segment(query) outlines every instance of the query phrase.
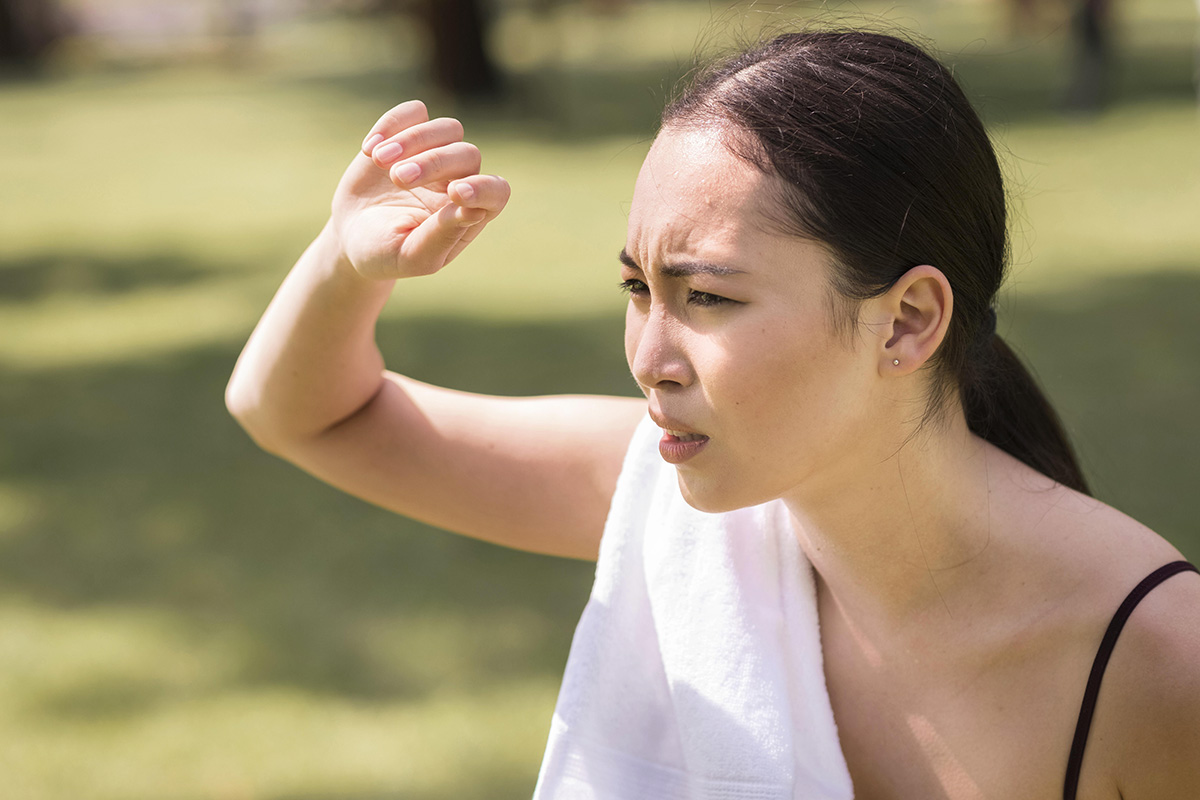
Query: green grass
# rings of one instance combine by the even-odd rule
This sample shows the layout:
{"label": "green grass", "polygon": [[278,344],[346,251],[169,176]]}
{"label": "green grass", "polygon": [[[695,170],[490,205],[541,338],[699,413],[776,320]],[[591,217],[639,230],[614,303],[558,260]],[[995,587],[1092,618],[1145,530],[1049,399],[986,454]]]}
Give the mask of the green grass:
{"label": "green grass", "polygon": [[[385,107],[421,89],[412,65],[390,45],[411,36],[402,26],[371,29],[343,23],[299,23],[269,33],[256,64],[240,72],[203,59],[154,71],[114,62],[93,46],[78,45],[47,78],[0,85],[0,675],[0,775],[13,800],[520,798],[531,791],[572,629],[589,591],[591,565],[524,555],[437,533],[347,498],[257,451],[224,413],[221,391],[243,340],[288,267],[322,223],[334,183],[370,124]],[[1027,354],[1073,431],[1096,491],[1200,558],[1193,485],[1200,472],[1200,371],[1193,320],[1200,303],[1200,130],[1190,85],[1190,4],[1164,0],[1131,6],[1119,102],[1095,119],[1066,119],[1054,112],[1061,38],[1010,43],[989,5],[951,2],[882,11],[882,19],[915,23],[951,54],[1006,152],[1018,210],[1012,288],[1002,307],[1000,329]],[[697,41],[714,35],[706,3],[636,4],[633,17],[598,21],[569,10],[546,19],[507,17],[502,28],[513,69],[513,100],[494,108],[462,108],[434,99],[435,112],[461,113],[489,168],[513,181],[513,204],[477,245],[444,274],[401,287],[379,328],[390,366],[430,381],[495,393],[628,392],[615,270],[629,194],[660,103]],[[570,49],[519,55],[529,30],[552,30]],[[756,5],[731,14],[747,32],[779,20]]]}

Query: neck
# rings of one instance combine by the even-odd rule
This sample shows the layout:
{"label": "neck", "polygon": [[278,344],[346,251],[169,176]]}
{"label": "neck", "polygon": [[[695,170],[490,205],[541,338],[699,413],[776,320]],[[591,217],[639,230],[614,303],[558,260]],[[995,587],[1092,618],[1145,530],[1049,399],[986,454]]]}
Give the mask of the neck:
{"label": "neck", "polygon": [[989,444],[970,433],[961,412],[944,425],[933,427],[907,440],[892,442],[845,465],[821,487],[801,487],[785,499],[796,523],[798,540],[832,599],[848,618],[857,619],[862,627],[898,632],[915,623],[925,626],[949,622],[967,607],[968,590],[993,555],[989,482]]}

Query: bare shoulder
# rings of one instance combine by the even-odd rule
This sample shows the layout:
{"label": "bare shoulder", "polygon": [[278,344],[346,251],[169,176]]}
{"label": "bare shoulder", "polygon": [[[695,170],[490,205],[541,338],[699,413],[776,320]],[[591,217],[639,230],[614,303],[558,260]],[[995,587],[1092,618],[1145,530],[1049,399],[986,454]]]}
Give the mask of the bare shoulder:
{"label": "bare shoulder", "polygon": [[1102,684],[1094,733],[1100,740],[1099,748],[1107,755],[1112,776],[1123,800],[1192,800],[1200,796],[1200,575],[1190,571],[1175,574],[1150,591],[1134,609],[1118,640]]}
{"label": "bare shoulder", "polygon": [[1048,562],[1062,566],[1069,565],[1086,597],[1100,606],[1115,598],[1118,603],[1138,582],[1160,566],[1182,558],[1178,550],[1160,535],[1142,523],[1100,500],[1068,488],[1030,471],[1035,477],[1020,487],[1020,513],[1035,522],[1027,531],[1032,539],[1037,539]]}
{"label": "bare shoulder", "polygon": [[[1188,572],[1173,575],[1151,590],[1134,609],[1121,632],[1104,673],[1084,753],[1078,797],[1137,800],[1195,800],[1200,797],[1200,574]],[[1062,691],[1072,731],[1089,670],[1105,631],[1123,601],[1140,582],[1164,565],[1184,559],[1179,550],[1155,531],[1104,502],[1072,490],[1020,465],[1012,465],[1012,479],[1003,485],[999,496],[1009,514],[1008,530],[1024,555],[1022,563],[1054,610],[1047,615],[1045,646],[1063,669]],[[1062,749],[1065,760],[1070,741],[1068,737]]]}

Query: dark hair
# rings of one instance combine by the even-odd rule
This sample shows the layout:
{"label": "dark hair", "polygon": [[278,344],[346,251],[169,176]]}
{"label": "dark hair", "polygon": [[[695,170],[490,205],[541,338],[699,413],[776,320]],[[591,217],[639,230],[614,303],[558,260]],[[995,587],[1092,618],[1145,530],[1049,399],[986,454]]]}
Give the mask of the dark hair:
{"label": "dark hair", "polygon": [[995,331],[994,301],[1006,269],[1008,252],[1004,187],[1000,169],[983,124],[949,71],[919,47],[896,37],[863,31],[825,30],[785,34],[701,71],[663,113],[663,127],[725,124],[724,143],[734,154],[780,181],[779,218],[772,221],[784,231],[822,242],[834,258],[833,296],[851,309],[841,317],[854,321],[860,301],[885,293],[910,267],[931,263],[945,274],[954,292],[954,308],[947,334],[930,364],[933,372],[925,422],[939,418],[956,392],[971,430],[1054,480],[1079,491],[1089,491],[1061,423],[1025,367]]}

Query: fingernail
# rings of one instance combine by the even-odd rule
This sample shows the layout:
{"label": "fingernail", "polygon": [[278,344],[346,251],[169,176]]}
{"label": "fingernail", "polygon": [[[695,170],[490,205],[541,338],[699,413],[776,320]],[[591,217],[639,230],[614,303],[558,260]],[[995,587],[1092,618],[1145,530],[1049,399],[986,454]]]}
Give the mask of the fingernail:
{"label": "fingernail", "polygon": [[362,148],[364,152],[370,154],[375,146],[386,138],[380,133],[372,133],[363,142]]}
{"label": "fingernail", "polygon": [[394,178],[399,182],[407,184],[413,182],[420,176],[421,170],[420,166],[414,163],[411,162],[397,166],[393,171]]}
{"label": "fingernail", "polygon": [[401,144],[393,142],[379,147],[373,153],[373,157],[378,161],[386,163],[397,159],[403,152]]}
{"label": "fingernail", "polygon": [[455,185],[456,192],[463,201],[470,201],[475,195],[475,189],[468,183],[460,183]]}

